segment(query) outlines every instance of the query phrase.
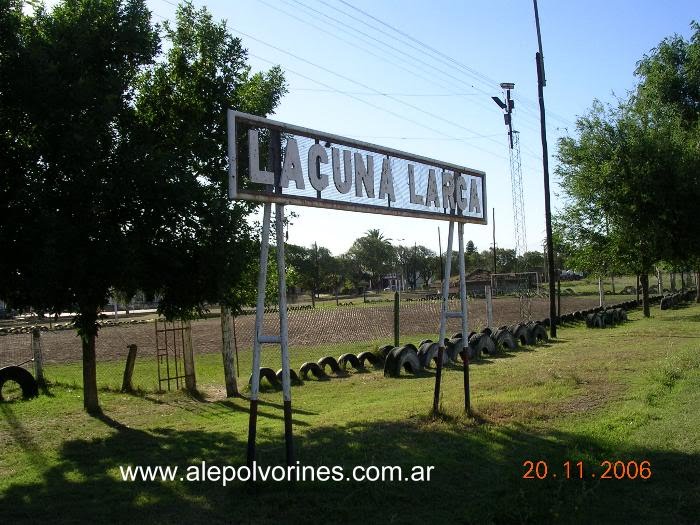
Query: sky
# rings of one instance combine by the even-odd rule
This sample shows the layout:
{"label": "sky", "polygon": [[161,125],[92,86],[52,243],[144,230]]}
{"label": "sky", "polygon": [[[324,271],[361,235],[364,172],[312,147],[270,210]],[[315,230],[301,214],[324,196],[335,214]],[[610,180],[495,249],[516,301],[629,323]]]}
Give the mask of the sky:
{"label": "sky", "polygon": [[[502,111],[490,98],[503,95],[500,82],[515,82],[513,124],[520,134],[527,249],[541,251],[545,239],[544,194],[535,54],[538,48],[532,1],[440,0],[427,1],[370,0],[194,0],[196,7],[206,6],[217,19],[225,19],[232,34],[241,38],[254,71],[262,71],[279,64],[285,72],[289,90],[271,119],[336,134],[484,171],[488,198],[489,225],[467,224],[464,238],[473,240],[478,250],[491,248],[493,229],[491,208],[495,209],[496,245],[503,248],[514,248],[512,199],[507,134]],[[538,1],[547,84],[544,90],[554,210],[562,204],[555,171],[558,138],[575,132],[576,117],[586,113],[595,98],[609,103],[635,87],[634,64],[666,37],[676,33],[689,38],[691,20],[700,18],[697,1]],[[437,251],[439,231],[445,251],[448,224],[442,221],[288,206],[297,214],[290,227],[288,242],[305,246],[316,242],[337,255],[347,251],[355,239],[375,227],[395,244],[411,246],[418,243]],[[176,3],[171,0],[148,0],[156,22],[173,18]]]}

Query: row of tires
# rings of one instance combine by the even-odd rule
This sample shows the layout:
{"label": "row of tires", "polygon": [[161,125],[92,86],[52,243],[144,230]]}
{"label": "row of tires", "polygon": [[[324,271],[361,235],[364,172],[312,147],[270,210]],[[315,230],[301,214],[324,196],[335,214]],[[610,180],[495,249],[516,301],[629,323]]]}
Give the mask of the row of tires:
{"label": "row of tires", "polygon": [[627,320],[627,313],[625,309],[621,308],[609,308],[599,312],[586,314],[586,326],[590,328],[600,328],[611,327],[621,323]]}
{"label": "row of tires", "polygon": [[[369,364],[374,368],[383,367],[384,375],[388,377],[398,377],[402,371],[415,374],[424,369],[437,366],[439,343],[424,339],[417,347],[411,343],[401,346],[385,345],[375,352],[366,351],[356,355],[351,353],[342,354],[338,359],[331,356],[324,357],[315,362],[304,362],[297,373],[294,369],[290,370],[291,384],[299,384],[313,377],[319,380],[328,379],[331,374],[337,377],[345,376],[349,367],[358,371],[366,371]],[[495,332],[487,328],[478,333],[474,332],[469,334],[466,350],[469,360],[480,359],[484,354],[495,355],[506,349],[513,350],[520,345],[531,345],[548,339],[547,332],[541,323],[532,322],[500,327]],[[463,334],[457,333],[450,338],[445,338],[445,349],[443,353],[443,365],[455,364],[464,359],[464,351]],[[273,387],[279,388],[282,381],[282,368],[275,372],[272,368],[264,367],[260,369],[260,383],[264,380]],[[253,384],[251,375],[248,384]]]}
{"label": "row of tires", "polygon": [[667,295],[661,298],[660,303],[660,309],[664,310],[672,308],[684,302],[692,300],[696,293],[694,290],[690,290],[684,293],[675,293]]}

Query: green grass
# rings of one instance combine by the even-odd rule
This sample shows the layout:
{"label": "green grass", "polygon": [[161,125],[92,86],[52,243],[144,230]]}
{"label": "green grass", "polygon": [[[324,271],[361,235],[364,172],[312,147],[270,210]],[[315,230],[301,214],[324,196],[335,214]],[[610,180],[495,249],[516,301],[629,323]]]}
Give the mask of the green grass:
{"label": "green grass", "polygon": [[[283,522],[510,523],[515,522],[694,523],[700,513],[700,305],[661,312],[656,307],[650,320],[633,311],[627,324],[604,330],[563,326],[558,341],[484,360],[471,367],[473,419],[463,416],[462,369],[449,367],[443,376],[442,418],[428,418],[435,374],[386,380],[380,372],[357,373],[323,382],[310,381],[292,389],[296,451],[301,464],[334,465],[435,465],[431,482],[402,483],[332,482],[233,484],[225,487],[213,482],[130,483],[119,480],[119,465],[186,465],[199,463],[240,465],[244,463],[248,416],[248,402],[217,397],[222,381],[220,355],[198,356],[197,374],[204,397],[196,399],[180,393],[126,395],[107,390],[100,393],[105,416],[89,417],[82,410],[78,367],[65,366],[49,368],[49,378],[57,382],[46,397],[0,405],[0,505],[3,521],[224,522],[278,523]],[[283,425],[280,392],[270,390],[263,392],[259,416],[258,459],[264,466],[284,463]],[[653,474],[650,480],[603,480],[591,477],[605,460],[650,460]],[[557,478],[522,479],[525,460],[545,460]],[[565,460],[584,461],[586,478],[565,480],[562,464]],[[136,364],[137,383],[152,385],[154,370],[149,358]],[[327,349],[292,349],[292,366],[317,357]],[[110,365],[120,378],[122,363],[101,364],[98,374],[106,375]],[[264,364],[277,365],[278,352],[265,350]],[[251,369],[246,355],[240,369]]]}
{"label": "green grass", "polygon": [[[588,277],[577,281],[562,281],[561,286],[562,292],[568,288],[572,289],[577,295],[598,295],[598,278]],[[624,287],[630,286],[634,289],[637,285],[637,277],[633,275],[619,275],[615,277],[615,293],[619,294]],[[612,279],[608,276],[603,278],[603,289],[606,295],[612,295]],[[656,283],[656,276],[649,276],[649,286]],[[676,281],[680,288],[680,276]],[[668,288],[668,283],[665,283],[665,287]],[[665,279],[668,280],[668,275]]]}

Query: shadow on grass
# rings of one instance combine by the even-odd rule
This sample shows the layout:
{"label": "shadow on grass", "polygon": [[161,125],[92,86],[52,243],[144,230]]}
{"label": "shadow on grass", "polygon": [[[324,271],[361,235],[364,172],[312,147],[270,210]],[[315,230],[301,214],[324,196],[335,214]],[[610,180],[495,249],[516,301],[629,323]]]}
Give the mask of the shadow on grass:
{"label": "shadow on grass", "polygon": [[[129,428],[105,413],[96,417],[114,431],[107,438],[66,440],[56,449],[57,460],[50,467],[29,433],[6,405],[1,412],[10,423],[11,439],[21,443],[42,478],[36,483],[10,485],[0,497],[4,522],[37,521],[88,522],[305,523],[311,520],[332,523],[400,522],[405,523],[506,523],[579,522],[692,523],[700,513],[696,481],[700,456],[649,449],[623,449],[589,436],[553,431],[543,434],[521,425],[496,426],[480,418],[444,416],[435,420],[422,416],[396,422],[359,423],[312,428],[294,439],[300,465],[343,465],[348,476],[355,465],[402,465],[406,477],[414,466],[434,466],[430,481],[359,482],[347,481],[245,484],[237,481],[223,487],[221,481],[179,481],[190,464],[201,473],[202,464],[239,466],[245,463],[245,441],[233,432],[160,428],[145,430]],[[649,480],[601,480],[590,475],[602,473],[601,461],[649,460],[654,474]],[[119,466],[179,466],[174,482],[121,481]],[[258,444],[258,459],[263,467],[284,464],[284,442],[277,437]],[[547,479],[523,479],[525,461],[547,461]],[[565,479],[564,462],[584,461],[584,479]],[[424,495],[439,494],[439,504],[428,502]]]}

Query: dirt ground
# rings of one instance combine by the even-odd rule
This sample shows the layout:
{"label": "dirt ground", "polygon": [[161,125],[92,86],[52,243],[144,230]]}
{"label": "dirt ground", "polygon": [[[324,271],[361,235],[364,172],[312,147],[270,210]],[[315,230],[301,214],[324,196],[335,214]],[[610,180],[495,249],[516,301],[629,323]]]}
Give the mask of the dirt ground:
{"label": "dirt ground", "polygon": [[[360,341],[373,341],[391,343],[393,339],[393,303],[379,303],[371,306],[352,306],[295,311],[289,313],[290,347]],[[156,350],[155,322],[106,327],[100,330],[97,342],[98,360],[124,359],[129,344],[137,344],[141,355],[154,355]],[[436,334],[439,329],[440,303],[435,301],[425,302],[403,302],[400,311],[400,332],[402,336]],[[80,341],[74,330],[42,332],[41,342],[45,363],[77,362],[81,360]],[[217,353],[221,351],[221,328],[219,319],[214,318],[192,322],[192,342],[196,353]],[[31,356],[29,334],[0,337],[0,361],[17,360]],[[521,303],[516,297],[495,298],[493,306],[494,326],[511,324],[520,320]],[[253,314],[235,318],[236,340],[239,351],[248,351],[252,346],[255,319]],[[477,330],[486,326],[486,308],[484,299],[469,299],[469,330]],[[562,313],[598,306],[598,296],[580,296],[576,297],[562,297]],[[541,298],[533,298],[530,307],[530,318],[536,320],[548,317],[548,300]],[[265,314],[264,333],[272,335],[278,331],[277,313]],[[460,330],[460,320],[451,319],[448,323],[448,336]],[[620,302],[631,298],[626,296],[615,296],[610,302]],[[450,309],[459,309],[459,303],[451,300]]]}

